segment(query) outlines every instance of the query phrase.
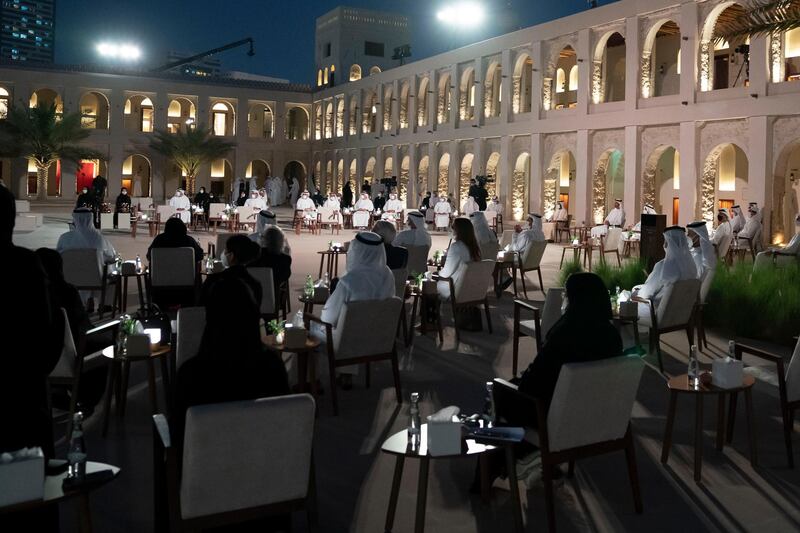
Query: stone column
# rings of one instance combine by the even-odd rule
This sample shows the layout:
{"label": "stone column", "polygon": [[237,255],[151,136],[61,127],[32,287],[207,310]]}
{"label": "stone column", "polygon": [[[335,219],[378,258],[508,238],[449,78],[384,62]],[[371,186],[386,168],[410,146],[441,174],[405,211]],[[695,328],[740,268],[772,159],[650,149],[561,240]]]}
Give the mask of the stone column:
{"label": "stone column", "polygon": [[513,100],[512,95],[512,77],[513,71],[511,59],[511,50],[507,48],[502,50],[501,57],[500,115],[501,123],[508,123],[511,115],[511,109]]}
{"label": "stone column", "polygon": [[512,187],[514,163],[512,160],[511,136],[502,136],[500,146],[500,160],[498,166],[497,178],[498,182],[496,184],[498,193],[503,203],[504,221],[510,222],[513,220]]}
{"label": "stone column", "polygon": [[679,143],[680,165],[679,216],[677,223],[684,225],[689,223],[696,219],[698,208],[698,169],[700,168],[699,151],[700,140],[695,122],[685,122],[680,124],[680,139]]}
{"label": "stone column", "polygon": [[400,87],[399,80],[394,80],[392,92],[393,96],[390,105],[392,105],[391,118],[392,125],[391,128],[391,133],[396,135],[399,131],[400,125],[399,117],[400,105]]}
{"label": "stone column", "polygon": [[634,111],[637,107],[639,94],[640,80],[640,75],[639,71],[640,63],[640,21],[639,17],[636,16],[626,19],[625,43],[626,47],[626,53],[625,94],[625,107],[627,111]]}
{"label": "stone column", "polygon": [[460,209],[460,200],[459,187],[461,164],[461,159],[460,155],[459,144],[457,140],[450,141],[448,150],[450,154],[450,159],[448,173],[448,193],[453,195],[456,203],[455,210]]}
{"label": "stone column", "polygon": [[769,42],[765,36],[751,38],[750,49],[750,72],[748,94],[756,94],[763,97],[767,95],[767,87],[770,80]]}
{"label": "stone column", "polygon": [[412,133],[417,132],[417,119],[418,99],[421,95],[418,95],[419,86],[415,74],[409,77],[409,93],[407,109],[407,116],[409,124],[408,131]]}
{"label": "stone column", "polygon": [[[583,29],[578,32],[578,40],[576,53],[578,62],[578,73],[579,81],[577,93],[576,113],[579,115],[585,115],[588,111],[588,105],[592,87],[592,57],[590,45],[590,29]],[[550,107],[554,107],[552,103]]]}
{"label": "stone column", "polygon": [[544,72],[546,68],[546,60],[543,55],[541,41],[536,41],[531,44],[532,59],[533,63],[532,68],[531,91],[532,95],[531,110],[533,117],[541,117],[543,95]]}
{"label": "stone column", "polygon": [[458,121],[458,67],[456,63],[450,66],[449,85],[446,89],[450,97],[450,110],[446,122],[453,129],[455,129]]}
{"label": "stone column", "polygon": [[[690,104],[695,102],[695,92],[699,87],[696,82],[699,78],[699,71],[695,76],[698,53],[698,37],[699,33],[698,6],[695,2],[682,3],[680,10],[681,41],[680,46],[681,57],[680,64],[681,73],[680,78],[680,91],[681,101]],[[680,158],[683,159],[683,153]]]}
{"label": "stone column", "polygon": [[429,158],[427,182],[427,191],[436,192],[436,190],[439,168],[438,148],[435,142],[430,142],[428,145],[428,152]]}
{"label": "stone column", "polygon": [[588,130],[579,130],[577,133],[575,154],[576,166],[575,186],[576,196],[574,204],[575,208],[570,210],[574,213],[576,222],[580,225],[591,224],[592,218],[590,213],[591,203],[591,183],[592,179],[591,148],[591,140]]}
{"label": "stone column", "polygon": [[550,206],[543,206],[543,177],[545,162],[543,161],[544,157],[544,136],[538,132],[531,135],[530,152],[530,180],[528,188],[528,203],[530,211],[536,213],[544,214],[543,211]]}
{"label": "stone column", "polygon": [[417,185],[418,173],[418,146],[415,144],[410,144],[408,149],[409,161],[409,167],[408,190],[406,197],[407,198],[406,203],[408,208],[416,208],[418,204],[418,199],[420,192]]}
{"label": "stone column", "polygon": [[763,209],[762,232],[762,242],[768,242],[771,238],[771,215],[778,206],[771,205],[773,200],[772,190],[773,186],[773,135],[772,118],[765,116],[757,116],[748,118],[749,139],[748,144],[749,148],[748,159],[748,189],[747,198],[742,199],[747,202],[754,201]]}
{"label": "stone column", "polygon": [[476,125],[480,126],[485,124],[485,83],[487,63],[483,58],[475,59],[475,79],[474,118]]}
{"label": "stone column", "polygon": [[641,153],[640,130],[638,126],[625,126],[625,133],[624,156],[624,175],[623,204],[626,217],[628,224],[633,224],[639,217],[641,210]]}

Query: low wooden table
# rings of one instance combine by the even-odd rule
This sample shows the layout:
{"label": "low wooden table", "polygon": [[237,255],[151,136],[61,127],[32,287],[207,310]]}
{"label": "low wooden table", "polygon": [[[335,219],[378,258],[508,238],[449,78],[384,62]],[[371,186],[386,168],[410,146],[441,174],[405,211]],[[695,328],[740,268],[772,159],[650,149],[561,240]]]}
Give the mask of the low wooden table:
{"label": "low wooden table", "polygon": [[[412,310],[411,319],[408,327],[409,331],[408,339],[406,344],[409,346],[413,344],[414,334],[418,309],[421,321],[420,326],[420,332],[422,336],[427,334],[428,324],[432,322],[436,323],[440,343],[443,343],[443,329],[441,319],[441,304],[439,300],[438,293],[424,294],[419,287],[410,287],[410,293],[412,300]],[[435,313],[433,317],[429,315],[427,303],[428,299],[435,300]]]}
{"label": "low wooden table", "polygon": [[315,359],[312,353],[321,345],[321,341],[311,336],[307,337],[305,345],[301,347],[288,347],[284,344],[278,344],[275,339],[275,335],[262,335],[262,341],[268,349],[281,355],[284,353],[296,354],[297,358],[297,370],[298,386],[301,392],[310,392],[316,400],[320,394],[317,387],[316,366]]}
{"label": "low wooden table", "polygon": [[583,252],[583,247],[579,245],[580,246],[575,246],[571,244],[563,247],[562,252],[559,268],[562,268],[567,250],[571,250],[573,253],[573,262],[580,263],[580,257],[582,250]]}
{"label": "low wooden table", "polygon": [[158,413],[155,371],[155,360],[160,361],[165,400],[169,405],[169,383],[168,358],[172,347],[168,344],[150,344],[150,355],[136,356],[117,354],[115,345],[109,346],[102,350],[102,355],[111,360],[107,376],[102,435],[107,435],[111,406],[112,394],[116,393],[117,412],[120,417],[124,416],[126,402],[130,364],[136,362],[148,362],[148,380],[149,394],[152,414]]}
{"label": "low wooden table", "polygon": [[392,532],[404,466],[405,458],[418,459],[420,464],[417,491],[417,500],[414,532],[424,533],[428,481],[429,465],[431,460],[463,458],[477,456],[480,463],[482,481],[481,485],[483,501],[488,501],[490,488],[485,473],[488,469],[487,452],[505,450],[508,478],[513,506],[513,516],[516,533],[523,531],[523,525],[513,448],[510,444],[500,448],[493,445],[479,443],[472,439],[462,439],[462,449],[460,454],[440,456],[430,456],[427,447],[427,424],[421,424],[420,445],[417,449],[411,449],[408,443],[407,431],[403,430],[392,435],[382,444],[381,452],[396,456],[395,466],[385,526],[385,532]]}
{"label": "low wooden table", "polygon": [[668,460],[672,441],[672,433],[676,412],[678,394],[685,394],[694,395],[696,400],[694,439],[694,479],[698,484],[701,480],[702,458],[703,404],[705,395],[716,395],[718,399],[718,411],[716,441],[716,448],[719,452],[723,449],[725,432],[725,395],[744,392],[750,451],[750,462],[752,466],[756,466],[756,453],[755,424],[753,416],[752,399],[752,389],[755,379],[751,376],[745,374],[742,386],[734,388],[726,389],[713,386],[700,384],[697,388],[690,386],[687,373],[673,377],[669,380],[667,386],[670,392],[670,401],[664,436],[661,459],[662,464],[666,464]]}
{"label": "low wooden table", "polygon": [[44,478],[44,492],[43,499],[24,502],[0,508],[0,515],[11,513],[36,510],[75,497],[80,498],[80,532],[85,533],[92,532],[92,524],[89,497],[91,492],[104,486],[118,477],[121,468],[111,465],[87,460],[86,467],[86,474],[107,470],[111,470],[114,476],[109,479],[84,484],[74,490],[65,492],[61,484],[68,475],[68,471],[55,475],[49,475]]}
{"label": "low wooden table", "polygon": [[495,263],[495,267],[493,273],[494,287],[497,292],[500,282],[500,275],[505,269],[510,268],[511,270],[511,276],[513,283],[514,296],[517,297],[517,271],[519,260],[519,254],[516,252],[501,252],[504,253],[512,253],[513,257],[509,259],[496,258]]}
{"label": "low wooden table", "polygon": [[139,298],[139,308],[144,309],[146,304],[145,295],[143,288],[143,279],[145,279],[147,275],[147,269],[142,269],[132,273],[125,274],[127,273],[120,272],[122,280],[121,309],[123,313],[127,313],[127,305],[128,283],[129,278],[135,277],[136,279]]}
{"label": "low wooden table", "polygon": [[332,280],[336,277],[338,277],[338,273],[339,255],[347,255],[347,251],[342,248],[337,248],[333,249],[323,250],[317,252],[320,256],[320,264],[318,278],[322,279],[323,270],[327,272],[330,280]]}

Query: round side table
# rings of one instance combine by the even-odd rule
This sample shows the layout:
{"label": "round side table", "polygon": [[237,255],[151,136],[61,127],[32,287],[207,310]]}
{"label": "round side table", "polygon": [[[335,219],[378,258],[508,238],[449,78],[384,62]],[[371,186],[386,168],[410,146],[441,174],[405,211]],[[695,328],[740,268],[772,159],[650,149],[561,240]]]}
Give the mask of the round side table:
{"label": "round side table", "polygon": [[[419,459],[420,465],[417,493],[417,500],[414,532],[424,533],[429,464],[431,459],[449,459],[478,456],[480,462],[482,497],[487,502],[489,492],[488,479],[485,473],[488,469],[485,453],[498,450],[498,446],[480,443],[472,439],[462,439],[461,453],[453,455],[431,456],[427,448],[427,424],[421,424],[420,445],[417,449],[411,449],[408,443],[408,435],[406,429],[396,433],[382,443],[381,451],[395,456],[396,460],[385,526],[385,532],[391,532],[393,526],[405,460],[406,458]],[[523,525],[513,448],[513,444],[504,445],[513,507],[515,532],[523,532]]]}
{"label": "round side table", "polygon": [[676,412],[678,394],[694,395],[696,404],[695,412],[694,447],[694,480],[699,483],[701,479],[702,459],[703,406],[705,396],[716,395],[718,399],[718,412],[716,442],[716,448],[719,452],[723,449],[725,429],[725,395],[735,395],[740,392],[744,392],[746,416],[748,431],[751,466],[756,467],[756,452],[755,427],[752,404],[752,390],[755,380],[752,376],[745,375],[742,386],[733,388],[721,388],[708,384],[701,384],[697,387],[690,386],[687,373],[672,378],[666,383],[670,393],[670,399],[662,450],[661,460],[662,464],[666,464],[668,460],[672,441],[672,433]]}
{"label": "round side table", "polygon": [[315,359],[312,353],[320,346],[321,341],[313,337],[307,337],[304,347],[289,347],[284,344],[278,344],[275,339],[275,335],[267,335],[262,337],[262,341],[268,349],[281,355],[284,353],[292,353],[297,355],[298,386],[301,392],[310,392],[316,401],[318,396]]}

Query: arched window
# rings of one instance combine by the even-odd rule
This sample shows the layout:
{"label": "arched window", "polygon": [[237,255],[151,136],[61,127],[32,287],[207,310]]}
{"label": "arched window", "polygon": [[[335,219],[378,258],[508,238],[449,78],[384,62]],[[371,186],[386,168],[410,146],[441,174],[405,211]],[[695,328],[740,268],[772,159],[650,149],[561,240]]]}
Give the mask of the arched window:
{"label": "arched window", "polygon": [[370,75],[378,74],[382,72],[381,71],[380,67],[376,66],[374,66],[370,68]]}
{"label": "arched window", "polygon": [[556,72],[556,92],[561,93],[565,91],[565,72],[563,68],[558,68]]}
{"label": "arched window", "polygon": [[568,90],[573,91],[578,89],[578,65],[573,65],[570,70],[569,77],[569,81]]}
{"label": "arched window", "polygon": [[319,69],[318,71],[317,84],[318,86],[322,86],[323,82],[323,73],[322,69]]}
{"label": "arched window", "polygon": [[231,106],[224,102],[217,102],[212,107],[212,128],[213,134],[217,136],[234,135],[234,123],[233,110]]}
{"label": "arched window", "polygon": [[353,64],[350,69],[349,81],[357,81],[361,79],[362,74],[360,65],[356,64]]}
{"label": "arched window", "polygon": [[326,85],[328,84],[328,68],[326,67],[323,72],[323,84]]}

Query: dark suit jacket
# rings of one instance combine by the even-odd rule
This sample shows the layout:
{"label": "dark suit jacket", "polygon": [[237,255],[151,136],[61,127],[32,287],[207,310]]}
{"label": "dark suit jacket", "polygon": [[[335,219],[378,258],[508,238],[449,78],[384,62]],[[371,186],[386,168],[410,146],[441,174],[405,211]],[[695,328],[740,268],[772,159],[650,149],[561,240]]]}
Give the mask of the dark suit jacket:
{"label": "dark suit jacket", "polygon": [[408,257],[408,251],[406,248],[394,246],[388,243],[384,243],[386,254],[387,265],[390,270],[400,269],[403,268],[407,265]]}

